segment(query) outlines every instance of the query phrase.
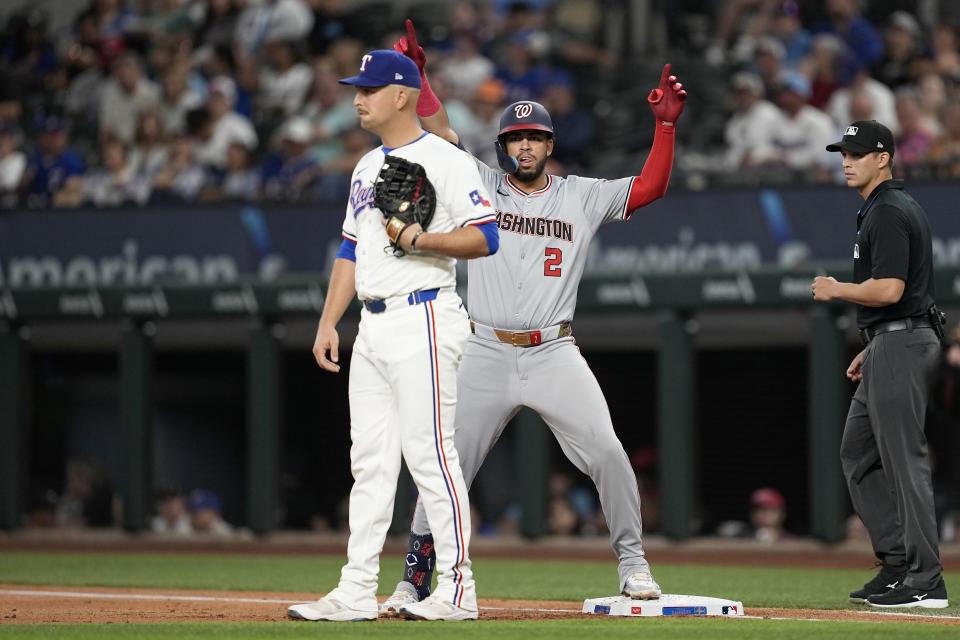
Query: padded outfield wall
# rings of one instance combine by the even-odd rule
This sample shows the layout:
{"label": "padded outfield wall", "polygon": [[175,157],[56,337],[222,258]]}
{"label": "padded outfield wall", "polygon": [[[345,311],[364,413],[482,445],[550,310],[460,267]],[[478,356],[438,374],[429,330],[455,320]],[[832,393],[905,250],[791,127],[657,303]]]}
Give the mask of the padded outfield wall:
{"label": "padded outfield wall", "polygon": [[[18,463],[5,466],[0,494],[7,514],[23,512],[45,488],[60,489],[66,459],[81,457],[100,461],[119,492],[146,494],[156,486],[205,486],[221,492],[229,519],[261,529],[305,525],[311,510],[335,522],[348,486],[346,379],[316,372],[308,354],[344,212],[340,205],[283,206],[238,204],[234,205],[0,213],[0,322],[3,326],[2,428]],[[664,527],[681,536],[710,530],[720,520],[744,517],[748,491],[762,484],[776,485],[787,496],[792,529],[826,538],[838,536],[837,521],[847,508],[833,468],[837,418],[821,433],[815,411],[840,414],[850,391],[841,379],[822,380],[834,362],[844,362],[857,348],[846,305],[819,312],[808,301],[810,276],[824,269],[844,278],[849,267],[859,196],[839,188],[680,192],[637,212],[629,223],[604,226],[593,243],[575,328],[577,340],[605,389],[617,429],[629,453],[660,463],[637,470],[668,493]],[[951,312],[960,293],[960,223],[953,184],[911,185],[911,192],[929,212],[934,231],[939,295]],[[572,471],[549,436],[517,430],[498,451],[500,469],[542,479],[548,469]],[[527,511],[524,529],[535,536],[544,526],[537,489],[514,497]],[[493,514],[510,507],[493,473],[477,496]],[[131,382],[123,368],[139,358],[147,374]],[[130,439],[128,425],[140,422],[146,442]],[[518,465],[515,451],[541,451]],[[833,500],[828,513],[821,512],[824,492]],[[3,523],[9,529],[23,522],[14,514]],[[267,405],[251,401],[267,387]],[[280,505],[282,521],[263,513]],[[828,407],[813,401],[826,392]],[[523,231],[540,233],[534,220]],[[664,388],[664,379],[686,381]]]}

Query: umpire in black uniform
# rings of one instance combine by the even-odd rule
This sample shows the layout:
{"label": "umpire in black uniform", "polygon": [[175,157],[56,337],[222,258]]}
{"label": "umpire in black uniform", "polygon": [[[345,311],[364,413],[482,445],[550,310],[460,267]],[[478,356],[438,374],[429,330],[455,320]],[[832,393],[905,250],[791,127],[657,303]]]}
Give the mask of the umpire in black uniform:
{"label": "umpire in black uniform", "polygon": [[859,382],[848,413],[841,445],[841,462],[854,507],[867,528],[881,569],[875,578],[850,595],[850,601],[878,607],[945,608],[948,604],[939,553],[930,467],[924,421],[928,397],[928,377],[940,356],[941,318],[934,305],[931,234],[926,213],[904,190],[903,181],[891,179],[894,143],[890,129],[874,120],[855,122],[847,127],[841,141],[825,147],[829,151],[841,153],[846,182],[866,200],[857,215],[857,234],[854,246],[854,283],[842,283],[831,277],[817,277],[812,286],[813,298],[824,301],[840,299],[856,303],[858,324],[865,347],[853,360],[846,373],[851,380]]}

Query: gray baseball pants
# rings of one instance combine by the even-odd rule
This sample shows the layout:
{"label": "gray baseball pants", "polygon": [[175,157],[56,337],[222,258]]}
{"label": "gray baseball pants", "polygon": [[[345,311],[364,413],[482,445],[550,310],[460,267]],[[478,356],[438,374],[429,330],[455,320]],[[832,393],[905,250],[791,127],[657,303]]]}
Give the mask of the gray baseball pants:
{"label": "gray baseball pants", "polygon": [[939,341],[930,327],[878,334],[865,348],[862,367],[863,376],[850,405],[841,445],[841,462],[853,505],[868,530],[875,555],[890,567],[906,566],[904,584],[917,589],[932,589],[939,583],[942,570],[939,554],[931,475],[924,424],[928,395],[928,377],[939,356]]}
{"label": "gray baseball pants", "polygon": [[[643,551],[639,493],[635,474],[613,427],[608,407],[598,382],[571,338],[562,338],[534,347],[519,347],[470,336],[458,374],[458,399],[456,411],[454,442],[459,455],[465,483],[471,485],[483,461],[510,421],[524,405],[537,412],[550,428],[568,459],[581,471],[590,476],[598,490],[600,503],[610,531],[611,545],[619,560],[620,590],[631,573],[650,570]],[[423,534],[431,531],[424,510],[419,500],[412,526],[413,534]]]}

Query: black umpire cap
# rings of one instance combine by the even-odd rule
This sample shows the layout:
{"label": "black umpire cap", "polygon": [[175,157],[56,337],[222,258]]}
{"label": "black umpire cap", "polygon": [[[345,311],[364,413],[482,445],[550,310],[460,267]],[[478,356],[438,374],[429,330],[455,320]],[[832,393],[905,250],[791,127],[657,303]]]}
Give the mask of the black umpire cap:
{"label": "black umpire cap", "polygon": [[893,156],[895,149],[893,135],[889,128],[875,120],[865,120],[852,123],[847,127],[841,140],[835,143],[826,146],[826,150],[830,152],[837,152],[843,149],[857,153],[886,152]]}

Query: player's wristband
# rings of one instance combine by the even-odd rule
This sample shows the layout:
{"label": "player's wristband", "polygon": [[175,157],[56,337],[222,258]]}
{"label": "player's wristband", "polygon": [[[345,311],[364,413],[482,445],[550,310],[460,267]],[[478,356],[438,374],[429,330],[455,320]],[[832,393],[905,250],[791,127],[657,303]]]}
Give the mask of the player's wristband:
{"label": "player's wristband", "polygon": [[441,103],[430,86],[426,76],[425,71],[421,71],[421,88],[416,107],[416,112],[419,117],[429,117],[435,114],[441,108]]}
{"label": "player's wristband", "polygon": [[416,251],[415,245],[417,241],[425,232],[423,229],[419,229],[414,235],[411,239],[410,243],[411,251]]}

